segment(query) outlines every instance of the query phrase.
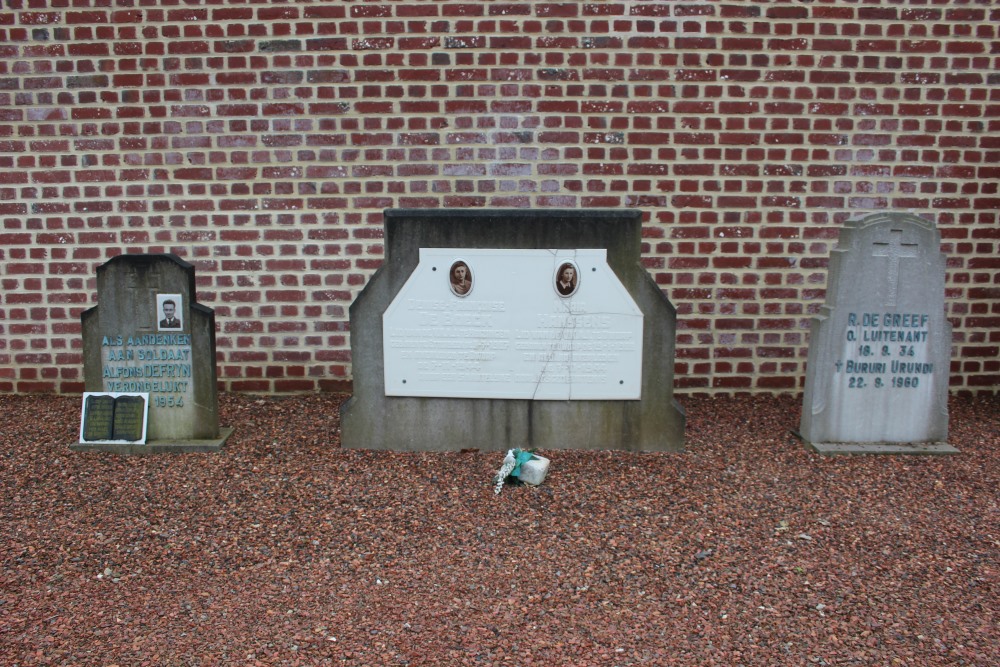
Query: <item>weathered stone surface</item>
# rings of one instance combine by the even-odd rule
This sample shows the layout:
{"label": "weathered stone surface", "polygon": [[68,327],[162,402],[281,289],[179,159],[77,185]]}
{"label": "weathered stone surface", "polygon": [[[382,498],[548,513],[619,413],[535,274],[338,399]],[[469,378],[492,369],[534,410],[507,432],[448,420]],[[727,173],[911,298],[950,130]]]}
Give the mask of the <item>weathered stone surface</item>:
{"label": "weathered stone surface", "polygon": [[[385,261],[350,308],[354,395],[342,408],[342,444],[347,447],[404,450],[456,450],[467,448],[494,450],[517,448],[562,449],[682,450],[684,441],[684,412],[672,397],[676,310],[640,264],[641,213],[637,211],[425,210],[392,210],[385,213]],[[386,396],[382,315],[417,266],[420,248],[607,249],[607,262],[643,314],[641,400],[547,400],[476,398],[441,398]]]}
{"label": "weathered stone surface", "polygon": [[807,447],[816,453],[826,456],[855,455],[895,455],[932,456],[950,455],[959,453],[958,449],[946,443],[923,442],[925,443],[807,443]]}
{"label": "weathered stone surface", "polygon": [[[171,447],[199,451],[221,448],[218,413],[214,311],[195,302],[195,273],[192,265],[170,254],[116,256],[97,269],[98,305],[81,314],[86,390],[94,392],[140,392],[149,394],[147,442],[160,441],[157,450]],[[114,445],[89,448],[114,450]]]}
{"label": "weathered stone surface", "polygon": [[[881,213],[848,222],[842,230],[837,248],[831,254],[826,302],[818,316],[813,318],[800,435],[815,448],[837,453],[837,448],[821,447],[825,443],[944,443],[948,432],[947,396],[952,332],[944,312],[945,257],[940,250],[940,235],[934,224],[911,214]],[[898,448],[901,453],[918,449]]]}

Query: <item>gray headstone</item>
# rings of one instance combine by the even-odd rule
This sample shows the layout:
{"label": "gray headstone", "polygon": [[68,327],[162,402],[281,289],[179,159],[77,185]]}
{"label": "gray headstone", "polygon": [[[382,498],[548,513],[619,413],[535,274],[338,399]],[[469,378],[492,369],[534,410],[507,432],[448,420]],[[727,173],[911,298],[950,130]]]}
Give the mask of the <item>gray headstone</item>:
{"label": "gray headstone", "polygon": [[[948,431],[947,405],[952,328],[944,316],[945,257],[940,249],[940,235],[934,224],[916,216],[902,213],[880,213],[847,222],[831,255],[826,302],[812,324],[800,434],[815,449],[824,453],[850,452],[877,451],[935,453],[926,445],[946,442]],[[885,448],[890,444],[925,445],[912,448]]]}
{"label": "gray headstone", "polygon": [[[195,273],[192,265],[170,254],[118,255],[97,269],[98,305],[81,314],[86,391],[94,392],[137,392],[149,394],[148,429],[146,451],[210,451],[220,448],[226,434],[219,426],[217,388],[214,310],[195,303]],[[94,448],[114,450],[113,444]],[[86,449],[82,443],[73,449]]]}
{"label": "gray headstone", "polygon": [[[385,216],[385,261],[350,308],[354,393],[341,410],[341,444],[345,447],[402,450],[434,450],[535,448],[653,450],[683,450],[685,414],[672,397],[676,311],[640,263],[641,213],[637,211],[425,210],[388,210]],[[637,399],[540,400],[533,398],[456,397],[387,395],[383,315],[420,265],[421,249],[448,249],[523,250],[526,257],[541,250],[605,249],[609,277],[641,313],[635,349],[641,344],[641,380]],[[414,334],[419,337],[425,322],[453,322],[452,326],[475,325],[484,311],[470,310],[490,286],[476,263],[479,256],[461,257],[441,265],[439,296],[427,295],[427,303],[456,303],[452,314],[427,312],[414,321]],[[598,270],[581,262],[572,288],[560,290],[548,276],[558,277],[566,266],[559,251],[553,253],[552,272],[537,284],[551,302],[568,304],[559,317],[574,318],[573,299],[584,300]],[[468,352],[437,363],[442,369],[456,369],[475,377],[476,359],[490,357],[493,350],[469,344],[474,338],[459,337],[442,343],[443,351]],[[585,346],[563,341],[553,347],[555,359],[586,349],[590,359],[606,359],[613,347],[591,331]],[[509,350],[534,349],[522,357],[538,357],[538,340],[547,341],[535,320],[507,337]],[[463,289],[448,288],[449,269],[465,262],[471,264],[471,284]],[[479,306],[510,312],[520,297],[510,293]],[[522,345],[516,337],[541,335]],[[480,374],[496,381],[503,373]],[[503,381],[495,382],[498,394],[504,394]],[[500,332],[493,344],[503,347]],[[545,321],[542,313],[533,319]]]}

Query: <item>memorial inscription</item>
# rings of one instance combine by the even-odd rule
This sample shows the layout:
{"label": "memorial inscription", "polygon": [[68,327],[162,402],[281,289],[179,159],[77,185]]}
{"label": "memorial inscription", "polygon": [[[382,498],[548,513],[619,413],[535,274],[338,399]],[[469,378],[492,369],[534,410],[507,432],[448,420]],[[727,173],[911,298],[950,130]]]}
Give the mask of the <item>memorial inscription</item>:
{"label": "memorial inscription", "polygon": [[[421,248],[418,267],[384,314],[385,390],[389,396],[418,396],[581,400],[590,399],[639,399],[641,394],[643,314],[607,264],[605,250],[498,250]],[[451,296],[439,273],[458,255],[475,268],[476,284],[474,292],[460,299]],[[579,265],[587,267],[586,282],[569,277],[563,290],[558,280]]]}
{"label": "memorial inscription", "polygon": [[145,437],[145,425],[148,405],[145,397],[140,395],[121,395],[115,401],[112,435],[112,439],[126,441],[143,441]]}
{"label": "memorial inscription", "polygon": [[84,412],[82,418],[82,432],[81,440],[87,441],[113,440],[114,426],[113,422],[115,401],[114,396],[106,395],[89,395],[84,398]]}
{"label": "memorial inscription", "polygon": [[138,336],[124,335],[102,336],[102,374],[105,390],[111,392],[148,392],[155,408],[180,408],[193,399],[190,394],[192,373],[191,358],[191,336],[186,334],[147,334]]}
{"label": "memorial inscription", "polygon": [[834,362],[836,370],[849,389],[882,388],[920,388],[920,376],[933,374],[934,364],[928,360],[929,322],[931,316],[927,313],[859,313],[849,312],[847,316],[847,327],[842,358]]}

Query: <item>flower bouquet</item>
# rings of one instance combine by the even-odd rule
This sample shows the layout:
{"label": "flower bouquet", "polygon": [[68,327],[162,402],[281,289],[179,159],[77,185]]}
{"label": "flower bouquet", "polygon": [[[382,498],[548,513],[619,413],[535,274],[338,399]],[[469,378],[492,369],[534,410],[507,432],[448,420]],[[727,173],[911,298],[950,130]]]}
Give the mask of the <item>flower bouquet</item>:
{"label": "flower bouquet", "polygon": [[516,485],[524,484],[537,485],[541,484],[547,472],[549,460],[543,457],[534,454],[533,450],[511,449],[507,453],[499,470],[494,477],[494,493],[499,494],[502,490],[504,485],[509,483]]}

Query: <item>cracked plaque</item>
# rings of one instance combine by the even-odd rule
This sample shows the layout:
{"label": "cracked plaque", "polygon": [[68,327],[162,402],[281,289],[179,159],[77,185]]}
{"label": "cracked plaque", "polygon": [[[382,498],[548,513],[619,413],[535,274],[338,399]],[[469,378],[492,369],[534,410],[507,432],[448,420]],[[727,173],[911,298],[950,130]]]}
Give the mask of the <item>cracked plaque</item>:
{"label": "cracked plaque", "polygon": [[529,249],[420,248],[418,266],[383,315],[383,331],[385,394],[389,396],[555,400],[637,400],[641,398],[643,329],[643,314],[608,264],[606,249],[551,250]]}

